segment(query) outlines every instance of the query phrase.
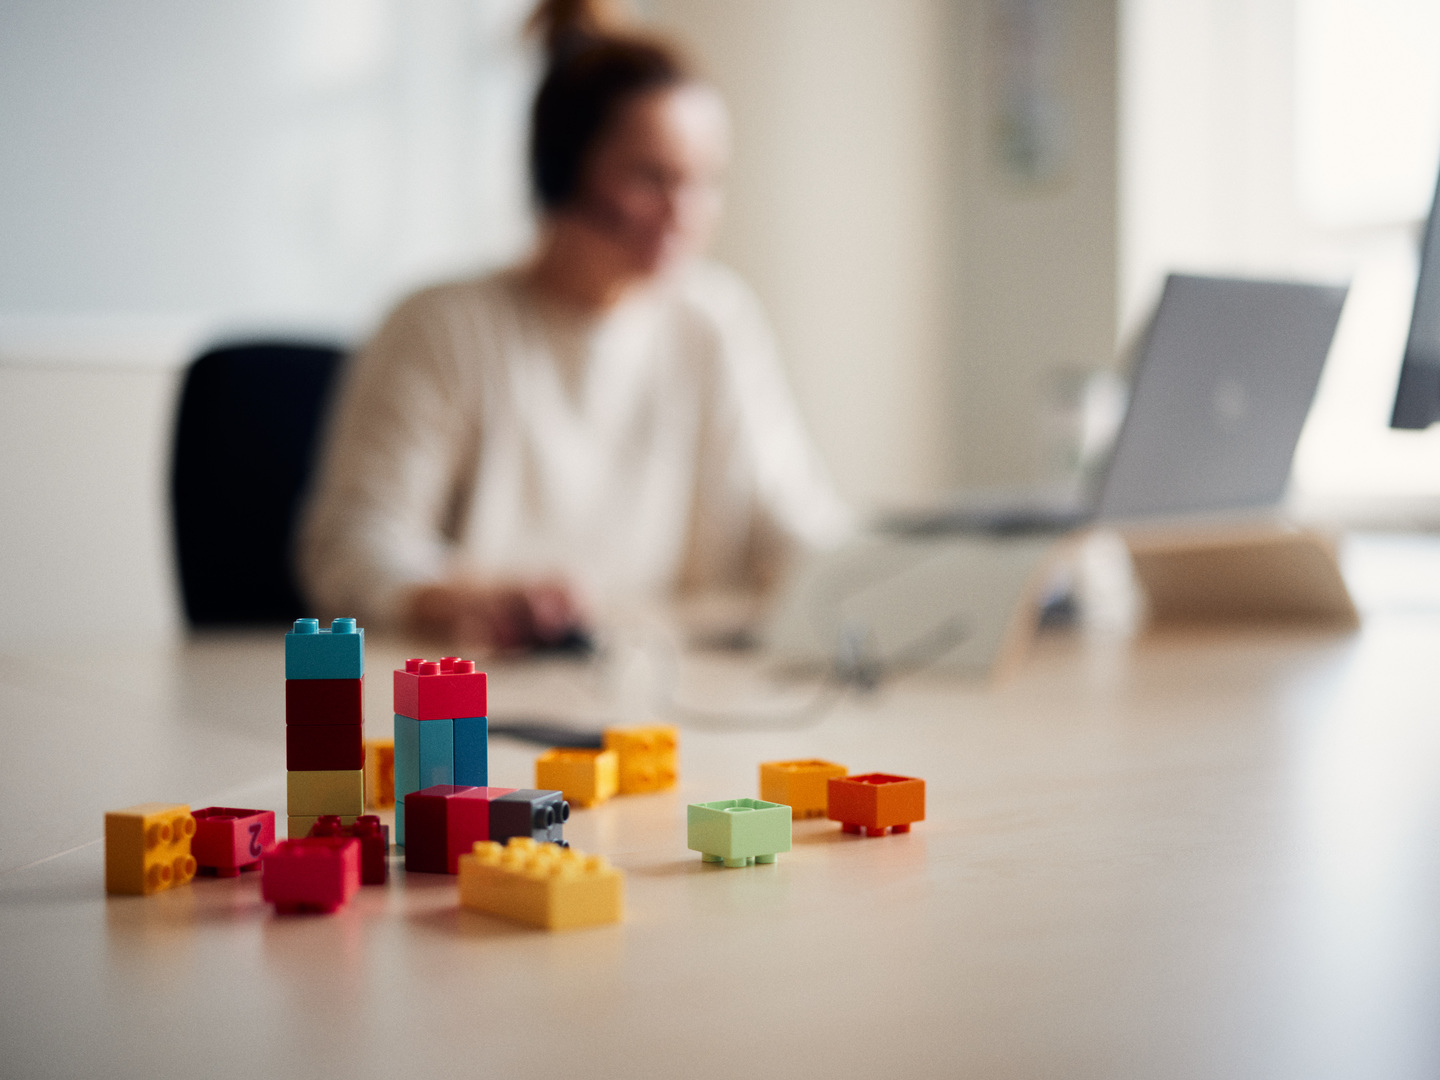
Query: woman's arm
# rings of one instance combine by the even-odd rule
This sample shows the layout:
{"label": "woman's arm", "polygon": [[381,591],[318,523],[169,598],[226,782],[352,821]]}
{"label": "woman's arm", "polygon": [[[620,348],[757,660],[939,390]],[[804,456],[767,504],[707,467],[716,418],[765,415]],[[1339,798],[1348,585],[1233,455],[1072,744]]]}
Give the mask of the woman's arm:
{"label": "woman's arm", "polygon": [[480,581],[458,572],[452,560],[452,537],[462,486],[474,473],[480,446],[481,396],[478,374],[483,358],[459,355],[467,346],[454,339],[447,306],[458,301],[434,289],[402,303],[354,361],[340,389],[300,539],[299,565],[307,593],[322,610],[359,615],[368,623],[483,648],[510,650],[561,641],[583,624],[572,590],[560,582],[521,583]]}
{"label": "woman's arm", "polygon": [[571,589],[560,581],[506,584],[458,580],[414,587],[406,598],[410,628],[415,633],[497,652],[507,652],[560,643],[581,631],[585,621]]}
{"label": "woman's arm", "polygon": [[764,588],[772,584],[797,550],[833,547],[854,532],[855,522],[851,509],[841,500],[805,426],[784,371],[771,327],[757,298],[739,278],[719,267],[711,267],[710,307],[717,326],[728,409],[733,412],[731,452],[744,462],[753,490],[747,559],[749,579]]}
{"label": "woman's arm", "polygon": [[352,360],[337,393],[299,539],[298,566],[306,593],[320,609],[357,615],[372,625],[404,626],[408,621],[408,594],[417,586],[445,578],[450,554],[443,530],[463,454],[473,452],[479,417],[465,415],[468,405],[451,358],[445,355],[441,314],[432,298],[423,293],[405,302],[390,316],[370,343]]}

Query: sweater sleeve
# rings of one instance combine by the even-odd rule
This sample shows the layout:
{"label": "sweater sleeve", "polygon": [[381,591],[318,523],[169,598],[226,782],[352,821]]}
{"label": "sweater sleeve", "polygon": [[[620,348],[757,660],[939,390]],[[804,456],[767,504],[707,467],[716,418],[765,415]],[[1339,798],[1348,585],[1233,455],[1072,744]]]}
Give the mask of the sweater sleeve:
{"label": "sweater sleeve", "polygon": [[413,586],[442,579],[448,566],[451,543],[445,532],[454,518],[457,483],[468,449],[477,445],[478,410],[466,410],[459,362],[448,342],[443,296],[432,290],[402,302],[351,364],[338,393],[299,537],[297,563],[304,590],[322,612],[359,616],[370,625],[395,626],[403,619],[404,594]]}
{"label": "sweater sleeve", "polygon": [[712,263],[702,269],[703,290],[720,357],[716,409],[729,418],[719,426],[725,433],[721,456],[727,460],[732,492],[737,485],[748,492],[743,577],[750,585],[770,586],[797,551],[831,548],[845,539],[856,528],[853,513],[839,496],[808,434],[781,364],[774,336],[758,299],[736,275]]}

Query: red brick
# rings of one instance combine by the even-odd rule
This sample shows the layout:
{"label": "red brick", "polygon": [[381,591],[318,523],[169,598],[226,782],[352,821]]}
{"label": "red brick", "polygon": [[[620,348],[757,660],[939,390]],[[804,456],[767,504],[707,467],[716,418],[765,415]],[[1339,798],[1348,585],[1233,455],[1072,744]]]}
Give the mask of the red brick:
{"label": "red brick", "polygon": [[274,811],[217,807],[208,807],[194,812],[196,830],[191,842],[191,852],[200,870],[224,877],[238,876],[242,870],[259,868],[262,856],[276,844]]}
{"label": "red brick", "polygon": [[488,716],[488,709],[486,673],[474,670],[474,662],[448,656],[439,661],[407,659],[405,669],[394,671],[394,712],[418,720],[451,719]]}
{"label": "red brick", "polygon": [[475,842],[490,840],[490,802],[515,790],[509,788],[436,785],[405,797],[406,850],[406,872],[458,873],[458,857],[469,852]]}
{"label": "red brick", "polygon": [[288,679],[285,684],[287,725],[310,724],[322,725],[361,724],[363,720],[363,677],[356,679]]}
{"label": "red brick", "polygon": [[343,825],[340,816],[326,815],[320,817],[309,833],[309,837],[354,837],[360,841],[360,880],[362,885],[384,885],[388,879],[389,827],[382,824],[377,815],[363,815],[350,825]]}
{"label": "red brick", "polygon": [[280,842],[262,858],[261,897],[282,913],[315,912],[331,912],[344,905],[360,887],[360,840],[348,837],[314,837]]}
{"label": "red brick", "polygon": [[287,771],[352,771],[362,769],[364,761],[362,729],[358,724],[337,725],[286,725]]}

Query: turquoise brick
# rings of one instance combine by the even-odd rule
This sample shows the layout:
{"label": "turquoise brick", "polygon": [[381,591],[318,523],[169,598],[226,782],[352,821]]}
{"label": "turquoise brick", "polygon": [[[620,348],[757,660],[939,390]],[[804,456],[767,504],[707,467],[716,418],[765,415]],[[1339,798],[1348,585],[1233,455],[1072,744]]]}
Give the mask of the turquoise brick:
{"label": "turquoise brick", "polygon": [[484,717],[454,719],[453,751],[454,785],[488,787],[488,719]]}
{"label": "turquoise brick", "polygon": [[418,720],[419,740],[419,790],[438,785],[454,785],[454,721],[450,719]]}
{"label": "turquoise brick", "polygon": [[338,618],[333,620],[330,628],[320,629],[317,619],[297,619],[292,630],[285,636],[285,679],[360,679],[364,671],[363,653],[364,631],[353,618]]}
{"label": "turquoise brick", "polygon": [[791,810],[789,806],[755,799],[743,798],[689,805],[687,809],[687,847],[701,853],[705,862],[721,862],[728,867],[739,867],[754,863],[774,863],[777,853],[791,851]]}
{"label": "turquoise brick", "polygon": [[420,721],[397,714],[394,718],[395,766],[395,844],[404,845],[404,799],[406,794],[420,790]]}

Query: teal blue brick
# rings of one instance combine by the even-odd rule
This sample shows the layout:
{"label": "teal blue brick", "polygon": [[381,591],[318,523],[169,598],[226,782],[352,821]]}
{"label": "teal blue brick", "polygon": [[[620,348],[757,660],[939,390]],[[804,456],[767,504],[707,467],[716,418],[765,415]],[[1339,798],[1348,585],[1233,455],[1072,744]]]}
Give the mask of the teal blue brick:
{"label": "teal blue brick", "polygon": [[731,868],[754,863],[773,863],[777,853],[791,851],[791,807],[755,799],[743,798],[689,805],[687,809],[687,847],[701,853],[705,862],[722,862]]}
{"label": "teal blue brick", "polygon": [[470,786],[488,786],[488,718],[484,717],[455,718],[453,739],[454,749],[453,765],[454,769],[454,784]]}
{"label": "teal blue brick", "polygon": [[357,627],[353,618],[336,618],[328,629],[320,629],[316,619],[298,619],[285,638],[285,679],[360,679],[364,671],[364,629]]}
{"label": "teal blue brick", "polygon": [[404,796],[420,789],[420,721],[397,714],[394,718],[395,768],[395,844],[404,845]]}
{"label": "teal blue brick", "polygon": [[450,719],[418,720],[419,738],[419,791],[435,785],[454,785],[454,721]]}

